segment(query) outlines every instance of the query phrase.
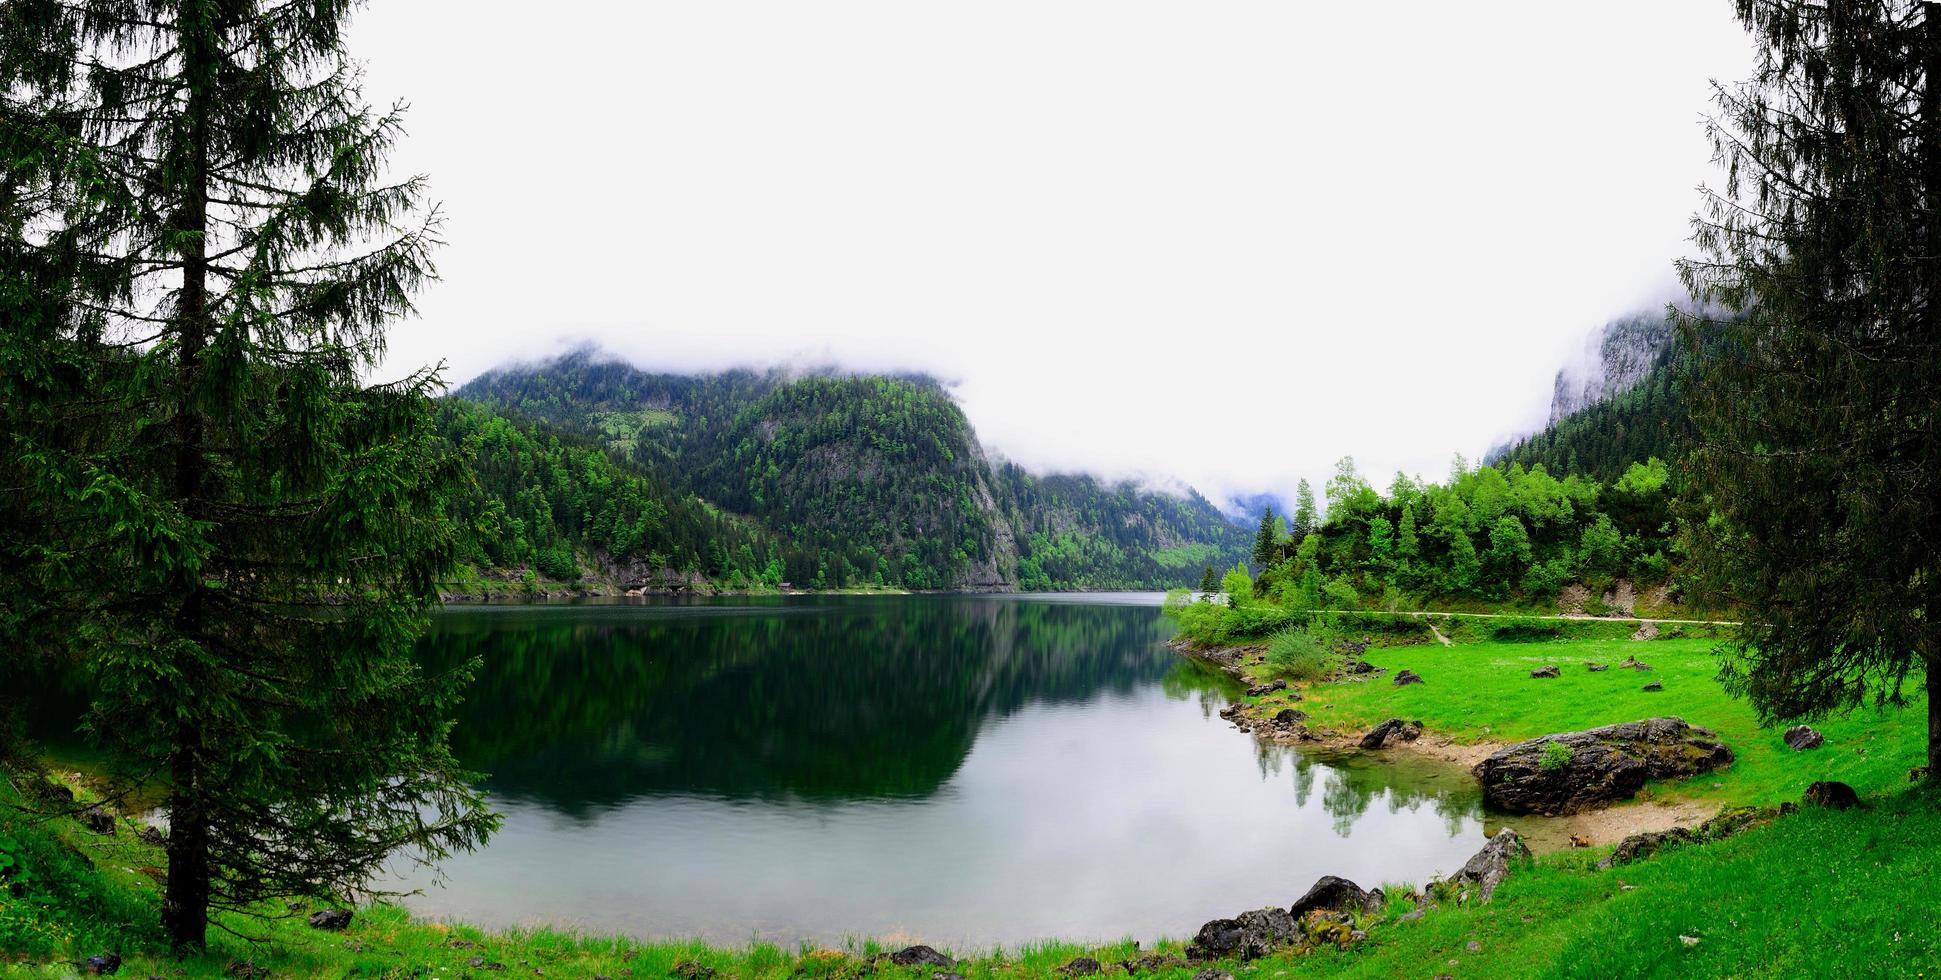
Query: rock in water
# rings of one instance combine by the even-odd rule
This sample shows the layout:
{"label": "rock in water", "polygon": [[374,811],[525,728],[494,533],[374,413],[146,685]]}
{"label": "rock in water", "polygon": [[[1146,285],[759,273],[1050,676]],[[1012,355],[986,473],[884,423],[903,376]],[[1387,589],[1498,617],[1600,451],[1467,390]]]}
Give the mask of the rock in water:
{"label": "rock in water", "polygon": [[[1501,749],[1476,765],[1474,772],[1483,787],[1486,804],[1508,812],[1568,815],[1630,798],[1650,780],[1696,775],[1733,762],[1733,753],[1709,730],[1689,725],[1677,718],[1658,718],[1533,739]],[[1544,747],[1550,743],[1561,743],[1571,750],[1570,760],[1561,766],[1544,767]]]}
{"label": "rock in water", "polygon": [[1787,745],[1797,751],[1802,751],[1820,747],[1824,742],[1824,738],[1821,733],[1806,725],[1799,725],[1790,728],[1785,731],[1783,738]]}
{"label": "rock in water", "polygon": [[1849,785],[1842,782],[1832,781],[1821,781],[1810,784],[1803,796],[1803,802],[1808,805],[1843,810],[1858,806],[1860,801],[1856,791]]}
{"label": "rock in water", "polygon": [[337,931],[347,928],[353,919],[352,911],[340,908],[327,908],[313,913],[308,920],[311,927],[323,930]]}
{"label": "rock in water", "polygon": [[1449,880],[1472,891],[1477,901],[1486,903],[1492,900],[1494,891],[1511,873],[1513,860],[1530,858],[1531,852],[1514,830],[1507,828],[1500,831]]}
{"label": "rock in water", "polygon": [[1292,943],[1298,936],[1294,920],[1286,911],[1270,908],[1245,912],[1233,919],[1218,919],[1204,924],[1186,950],[1187,959],[1198,961],[1231,958],[1250,960],[1264,957],[1281,946]]}
{"label": "rock in water", "polygon": [[1288,909],[1288,916],[1298,920],[1314,910],[1365,912],[1379,909],[1384,899],[1381,889],[1366,891],[1348,879],[1328,875],[1322,877]]}
{"label": "rock in water", "polygon": [[1393,686],[1399,687],[1414,684],[1421,684],[1425,683],[1422,677],[1411,670],[1403,669],[1397,673],[1392,682]]}
{"label": "rock in water", "polygon": [[1560,670],[1558,666],[1554,665],[1547,665],[1530,671],[1530,677],[1535,678],[1556,678],[1560,676]]}

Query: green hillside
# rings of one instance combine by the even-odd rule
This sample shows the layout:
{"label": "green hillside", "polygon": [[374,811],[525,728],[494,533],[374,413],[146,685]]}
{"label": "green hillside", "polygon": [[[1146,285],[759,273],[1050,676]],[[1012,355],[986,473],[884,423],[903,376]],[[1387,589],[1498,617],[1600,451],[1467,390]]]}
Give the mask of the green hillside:
{"label": "green hillside", "polygon": [[[546,364],[490,372],[455,391],[447,416],[497,412],[506,417],[494,432],[529,431],[576,462],[481,487],[510,517],[559,529],[549,544],[518,548],[515,534],[481,561],[502,566],[546,554],[563,573],[562,554],[620,573],[621,584],[667,584],[691,572],[738,587],[780,584],[817,588],[999,589],[1164,588],[1197,580],[1206,565],[1226,567],[1243,557],[1247,537],[1198,494],[1176,496],[1076,475],[1036,476],[1011,463],[988,458],[964,414],[941,386],[928,378],[734,371],[700,376],[653,374],[581,352]],[[590,479],[627,486],[665,511],[644,523],[625,507],[603,520],[610,503],[573,486],[576,467]],[[536,494],[552,503],[551,523],[533,516]],[[561,503],[585,515],[560,517]]]}

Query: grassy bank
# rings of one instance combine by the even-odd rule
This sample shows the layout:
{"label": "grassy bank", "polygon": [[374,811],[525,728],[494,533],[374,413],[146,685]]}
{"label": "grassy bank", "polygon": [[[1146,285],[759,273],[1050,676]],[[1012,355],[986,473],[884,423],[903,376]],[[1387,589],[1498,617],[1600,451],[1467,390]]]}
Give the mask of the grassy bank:
{"label": "grassy bank", "polygon": [[[1731,766],[1706,776],[1655,786],[1656,792],[1713,803],[1770,804],[1796,799],[1809,782],[1826,779],[1848,782],[1865,795],[1904,787],[1909,768],[1925,762],[1925,698],[1916,691],[1907,709],[1869,710],[1813,723],[1827,738],[1822,748],[1798,753],[1784,744],[1779,728],[1762,728],[1749,703],[1728,696],[1718,683],[1714,640],[1672,639],[1640,643],[1623,638],[1544,642],[1484,642],[1447,647],[1421,644],[1370,649],[1365,658],[1391,672],[1366,681],[1334,683],[1308,691],[1299,708],[1311,714],[1310,726],[1360,732],[1392,717],[1423,721],[1429,730],[1462,742],[1509,742],[1655,716],[1676,716],[1714,730],[1738,757]],[[1423,676],[1425,683],[1394,687],[1390,677],[1403,668]],[[1530,678],[1531,669],[1556,664],[1562,676],[1546,679]],[[1634,655],[1653,669],[1639,672],[1617,666]],[[1248,700],[1273,706],[1292,701],[1286,693]],[[1590,672],[1588,663],[1609,664],[1610,670]],[[1663,684],[1662,691],[1643,691],[1653,681]]]}

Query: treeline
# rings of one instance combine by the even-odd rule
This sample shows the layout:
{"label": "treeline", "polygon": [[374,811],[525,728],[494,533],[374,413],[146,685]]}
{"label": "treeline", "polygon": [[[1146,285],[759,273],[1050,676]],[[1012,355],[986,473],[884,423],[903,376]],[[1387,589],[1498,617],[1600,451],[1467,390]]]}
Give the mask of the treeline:
{"label": "treeline", "polygon": [[1472,469],[1459,460],[1447,484],[1419,483],[1399,473],[1385,493],[1376,490],[1344,459],[1327,485],[1325,520],[1315,524],[1313,503],[1305,485],[1291,524],[1264,515],[1254,554],[1262,572],[1246,591],[1290,608],[1363,609],[1470,600],[1548,603],[1569,583],[1585,582],[1596,592],[1620,577],[1645,585],[1665,583],[1671,567],[1673,543],[1672,488],[1666,464],[1655,458],[1633,465],[1609,484],[1573,474],[1557,480],[1541,465],[1526,469],[1520,462]]}

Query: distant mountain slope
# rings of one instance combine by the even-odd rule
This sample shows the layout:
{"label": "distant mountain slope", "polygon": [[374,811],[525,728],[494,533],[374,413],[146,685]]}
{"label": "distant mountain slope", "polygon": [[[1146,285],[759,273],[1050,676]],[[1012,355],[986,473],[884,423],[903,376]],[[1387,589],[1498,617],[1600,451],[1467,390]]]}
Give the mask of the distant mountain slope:
{"label": "distant mountain slope", "polygon": [[1681,386],[1692,367],[1662,314],[1626,318],[1609,322],[1596,338],[1596,363],[1587,367],[1562,369],[1555,378],[1549,424],[1544,429],[1492,450],[1486,461],[1492,464],[1520,463],[1526,468],[1540,464],[1554,476],[1580,475],[1606,482],[1616,481],[1631,464],[1653,457],[1672,461],[1683,454],[1681,446],[1693,436]]}
{"label": "distant mountain slope", "polygon": [[1248,539],[1197,494],[1178,497],[1078,476],[1036,477],[1009,463],[992,463],[949,393],[927,378],[735,371],[699,376],[654,374],[582,353],[540,365],[494,371],[458,389],[453,398],[567,430],[669,489],[745,518],[773,538],[783,579],[799,586],[834,587],[875,584],[923,589],[1044,589],[1162,587],[1196,581],[1203,565],[1229,566],[1243,555]]}

